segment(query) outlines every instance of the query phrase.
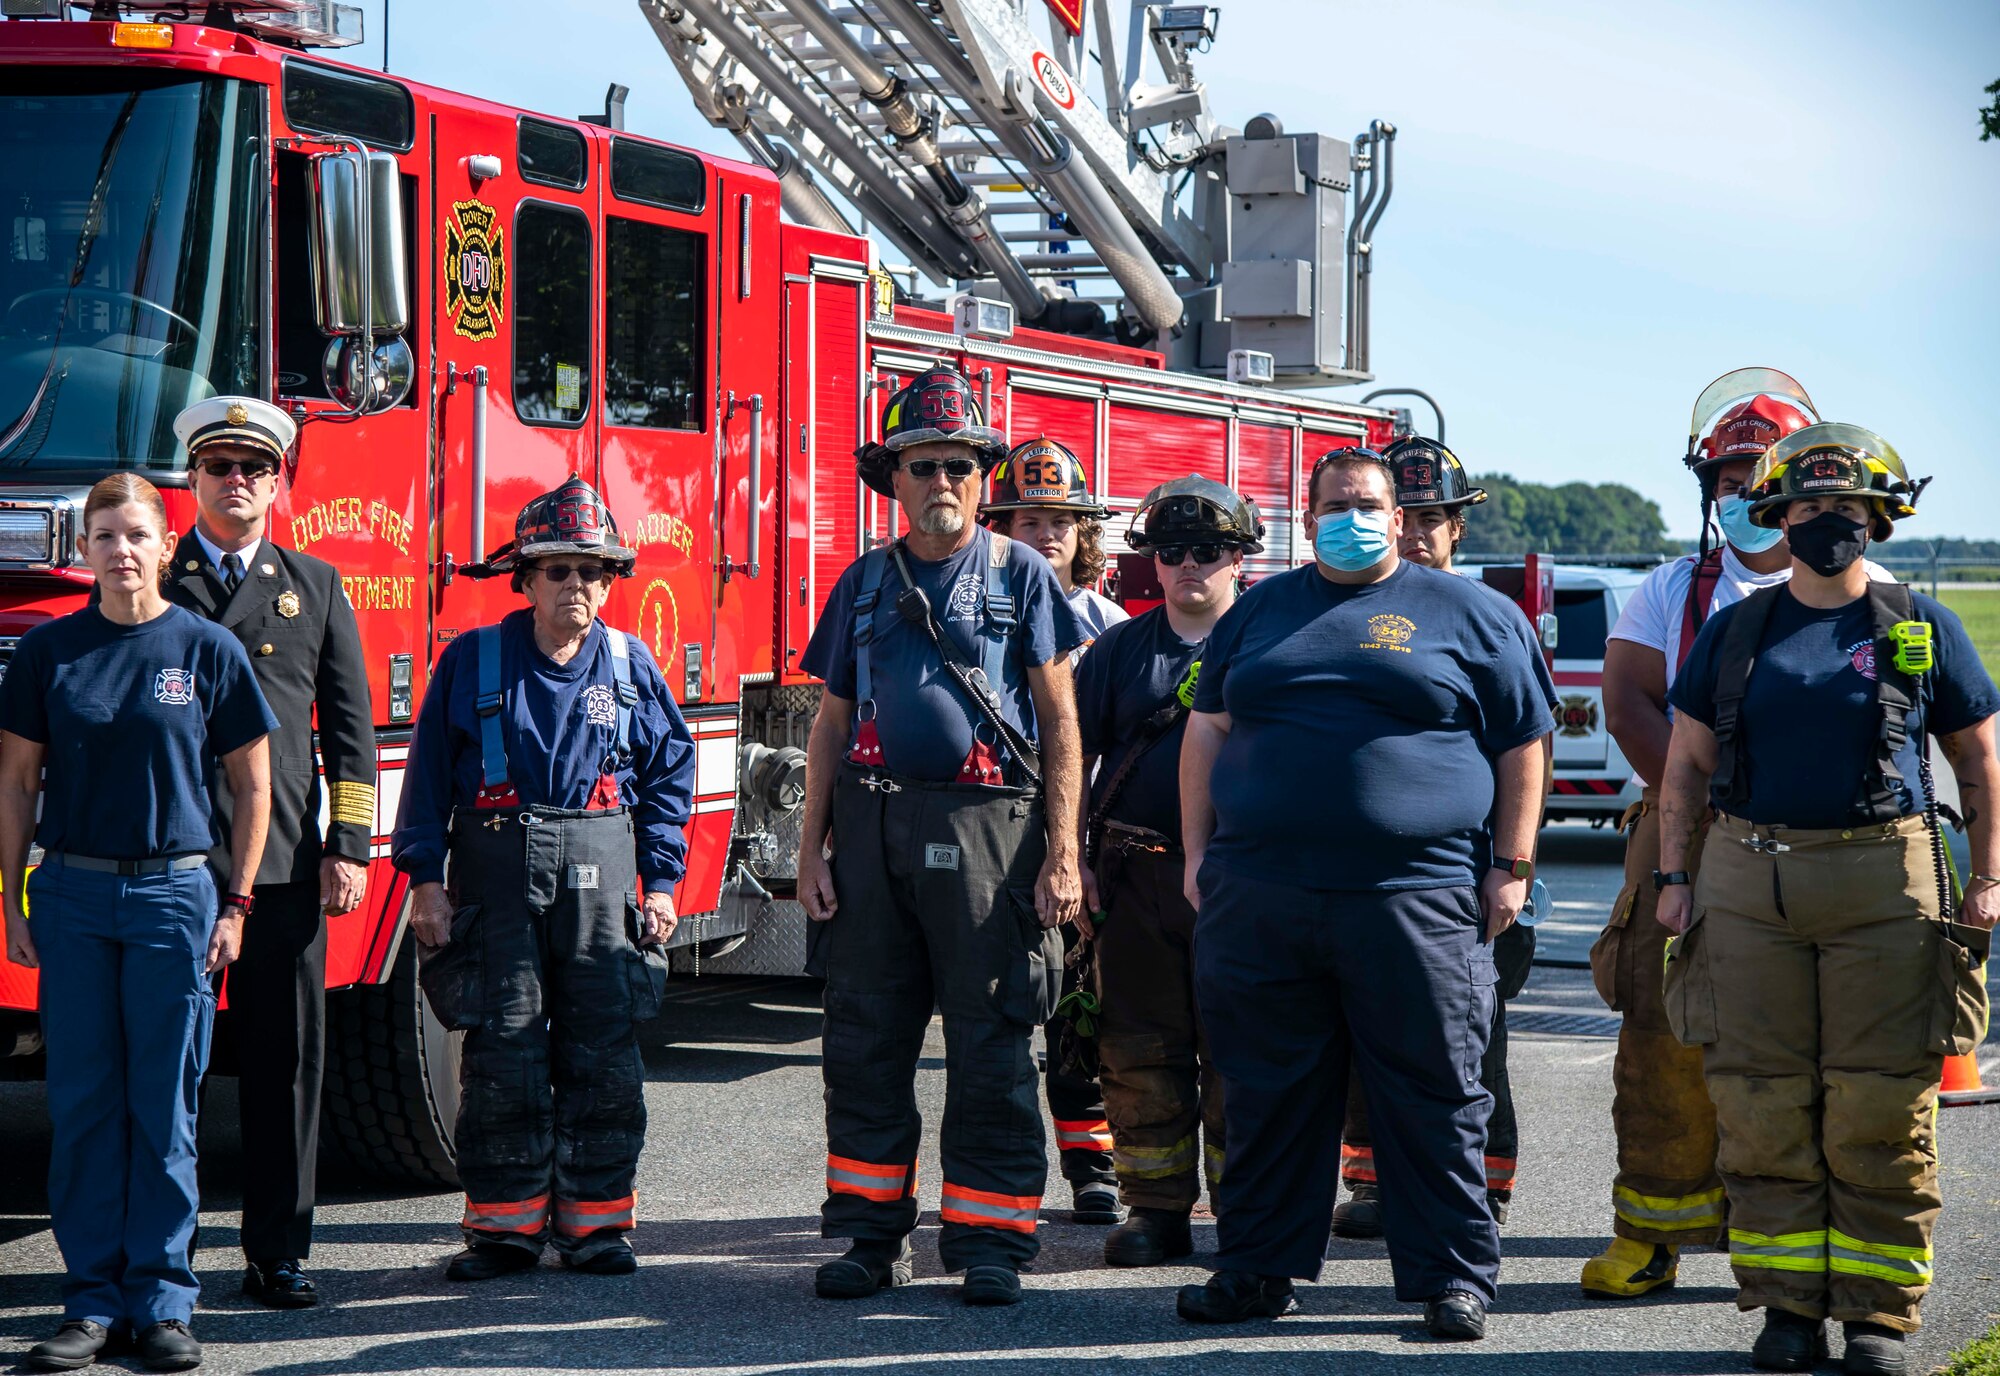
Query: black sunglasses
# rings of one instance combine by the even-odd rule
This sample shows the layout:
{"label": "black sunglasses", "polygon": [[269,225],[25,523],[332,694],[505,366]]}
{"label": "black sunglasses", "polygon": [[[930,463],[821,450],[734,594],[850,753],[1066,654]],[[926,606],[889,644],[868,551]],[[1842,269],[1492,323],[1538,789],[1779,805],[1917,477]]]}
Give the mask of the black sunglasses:
{"label": "black sunglasses", "polygon": [[926,481],[934,477],[941,467],[950,480],[960,481],[972,475],[978,467],[976,460],[968,458],[953,458],[945,460],[920,458],[903,461],[901,468],[915,479]]}
{"label": "black sunglasses", "polygon": [[1220,544],[1211,543],[1194,545],[1159,545],[1153,550],[1154,558],[1167,567],[1178,567],[1192,553],[1196,564],[1205,565],[1217,562],[1225,557],[1228,547]]}
{"label": "black sunglasses", "polygon": [[203,462],[200,466],[209,477],[226,480],[232,473],[240,470],[246,479],[253,481],[261,477],[275,475],[278,466],[271,461],[263,459],[239,460],[228,460],[216,459]]}
{"label": "black sunglasses", "polygon": [[608,583],[614,576],[614,570],[602,564],[584,565],[573,565],[558,563],[547,563],[538,566],[540,574],[550,584],[565,584],[573,573],[587,586],[598,583]]}

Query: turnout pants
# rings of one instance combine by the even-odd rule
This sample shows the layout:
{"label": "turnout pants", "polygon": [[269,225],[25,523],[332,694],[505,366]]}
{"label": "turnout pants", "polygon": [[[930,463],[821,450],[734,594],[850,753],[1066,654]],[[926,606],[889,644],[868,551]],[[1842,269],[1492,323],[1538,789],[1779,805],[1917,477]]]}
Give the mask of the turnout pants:
{"label": "turnout pants", "polygon": [[[1608,1007],[1623,1014],[1613,1065],[1613,1116],[1618,1168],[1613,1182],[1614,1234],[1637,1242],[1670,1245],[1720,1244],[1724,1218],[1724,1188],[1716,1169],[1717,1128],[1699,1048],[1683,1046],[1670,1028],[1662,991],[1669,932],[1656,920],[1657,898],[1651,877],[1660,860],[1658,790],[1649,786],[1619,822],[1627,837],[1623,886],[1591,954],[1594,982]],[[1705,826],[1688,852],[1687,870],[1699,875]]]}
{"label": "turnout pants", "polygon": [[1319,891],[1269,884],[1208,861],[1200,873],[1201,908],[1196,926],[1196,993],[1224,1086],[1229,1151],[1218,1206],[1219,1269],[1316,1279],[1328,1238],[1351,1057],[1362,1078],[1377,1146],[1385,1230],[1398,1299],[1422,1302],[1459,1287],[1491,1301],[1496,1292],[1500,1245],[1486,1200],[1483,1155],[1492,1098],[1478,1079],[1492,1021],[1497,974],[1473,887],[1369,892]]}
{"label": "turnout pants", "polygon": [[[1057,1052],[1063,1024],[1059,1018],[1051,1018],[1043,1025],[1046,1050],[1045,1091],[1056,1139],[1062,1175],[1073,1186],[1113,1182],[1112,1139],[1100,1081],[1063,1069]],[[1066,961],[1077,940],[1073,926],[1061,928],[1065,956],[1059,995],[1073,992],[1078,986],[1076,971]]]}
{"label": "turnout pants", "polygon": [[825,976],[823,1050],[828,1147],[823,1236],[887,1241],[906,1236],[917,1224],[916,1165],[921,1125],[913,1087],[916,1067],[932,1010],[942,1012],[947,1079],[942,1135],[941,1258],[948,1271],[991,1262],[1019,1268],[1038,1253],[1036,1227],[1047,1166],[1031,1030],[1051,1016],[1057,991],[1061,938],[1037,925],[1032,891],[1047,849],[1040,799],[1018,790],[908,780],[844,763],[835,783],[832,813],[837,914],[812,928],[808,969]]}
{"label": "turnout pants", "polygon": [[666,976],[665,958],[655,947],[642,951],[634,834],[626,810],[460,809],[454,814],[449,855],[454,914],[450,944],[424,955],[422,984],[442,1022],[464,1030],[456,1136],[457,1164],[466,1199],[462,1228],[468,1244],[517,1246],[536,1252],[549,1240],[571,1260],[582,1261],[615,1245],[634,1222],[633,1184],[647,1122],[636,1024],[657,1014]]}
{"label": "turnout pants", "polygon": [[1675,1030],[1684,1042],[1701,1047],[1720,1134],[1719,1168],[1729,1196],[1728,1243],[1742,1308],[1775,1307],[1812,1318],[1870,1322],[1912,1332],[1931,1273],[1931,1232],[1940,1209],[1934,1112],[1943,1059],[1955,1036],[1950,944],[1941,941],[1932,853],[1921,817],[1836,831],[1757,827],[1723,815],[1711,827],[1689,930],[1670,950],[1665,994]]}
{"label": "turnout pants", "polygon": [[242,953],[228,971],[226,988],[237,1058],[244,1167],[241,1240],[245,1257],[258,1261],[307,1258],[310,1251],[315,1200],[318,1124],[324,1071],[326,930],[316,881],[257,886],[255,916],[246,923]]}
{"label": "turnout pants", "polygon": [[217,912],[216,888],[205,866],[131,878],[67,867],[53,854],[27,880],[32,931],[40,959],[40,1014],[47,1047],[47,1097],[53,1132],[48,1184],[53,1228],[64,1262],[63,1317],[140,1330],[164,1320],[189,1321],[199,1289],[189,1254],[198,1221],[196,1129],[198,1084],[206,1068],[216,1002],[214,986],[202,968]]}
{"label": "turnout pants", "polygon": [[[1506,1000],[1523,987],[1531,971],[1535,945],[1534,928],[1515,923],[1493,942],[1493,953],[1499,980],[1493,1024],[1480,1068],[1480,1083],[1494,1098],[1484,1158],[1487,1192],[1502,1203],[1511,1200],[1518,1162],[1518,1126],[1507,1063]],[[1366,1098],[1358,1075],[1350,1075],[1340,1174],[1351,1190],[1356,1184],[1375,1185],[1378,1180],[1368,1119]]]}
{"label": "turnout pants", "polygon": [[1107,912],[1093,939],[1098,943],[1099,1045],[1103,1091],[1114,1145],[1112,1155],[1123,1200],[1129,1206],[1189,1213],[1201,1195],[1201,1165],[1205,1160],[1211,1199],[1222,1177],[1224,1133],[1221,1080],[1209,1052],[1195,998],[1194,935],[1196,917],[1183,892],[1184,859],[1179,851],[1120,846],[1114,839],[1100,853],[1097,875]]}

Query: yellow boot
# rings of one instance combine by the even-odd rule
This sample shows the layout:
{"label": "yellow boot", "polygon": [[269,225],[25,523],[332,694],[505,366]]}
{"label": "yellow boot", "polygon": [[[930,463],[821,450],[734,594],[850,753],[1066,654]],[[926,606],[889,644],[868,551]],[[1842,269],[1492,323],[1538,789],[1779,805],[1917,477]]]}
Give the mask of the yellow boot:
{"label": "yellow boot", "polygon": [[1677,1276],[1678,1248],[1670,1245],[1644,1243],[1617,1236],[1605,1251],[1586,1262],[1583,1268],[1581,1282],[1583,1293],[1591,1298],[1630,1298],[1673,1286]]}

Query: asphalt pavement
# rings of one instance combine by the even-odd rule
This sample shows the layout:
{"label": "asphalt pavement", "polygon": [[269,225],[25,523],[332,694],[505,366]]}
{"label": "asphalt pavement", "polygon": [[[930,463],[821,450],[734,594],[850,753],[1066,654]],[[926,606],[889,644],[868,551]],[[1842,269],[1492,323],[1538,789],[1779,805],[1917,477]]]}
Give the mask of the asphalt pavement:
{"label": "asphalt pavement", "polygon": [[[1579,962],[1619,885],[1617,838],[1567,823],[1544,837],[1544,871],[1557,906],[1540,934],[1545,965],[1513,1006],[1512,1061],[1524,1146],[1498,1301],[1485,1343],[1442,1347],[1426,1341],[1417,1308],[1393,1302],[1381,1244],[1335,1241],[1319,1283],[1301,1286],[1297,1315],[1217,1330],[1186,1325],[1173,1314],[1173,1287],[1201,1279],[1213,1248],[1212,1224],[1200,1220],[1194,1264],[1153,1271],[1110,1270],[1101,1265],[1102,1230],[1066,1221],[1067,1188],[1053,1172],[1026,1303],[1006,1311],[967,1309],[936,1260],[936,1126],[943,1090],[942,1040],[934,1024],[918,1076],[926,1122],[917,1284],[861,1302],[824,1302],[811,1296],[811,1270],[843,1247],[817,1236],[824,1159],[816,986],[800,980],[683,980],[645,1039],[651,1128],[640,1180],[639,1274],[624,1279],[574,1275],[555,1266],[470,1288],[445,1282],[441,1264],[457,1247],[457,1195],[395,1195],[333,1167],[326,1174],[312,1269],[327,1297],[320,1309],[281,1315],[251,1305],[238,1294],[235,1091],[232,1080],[214,1082],[201,1134],[205,1209],[197,1264],[207,1291],[194,1330],[208,1345],[207,1371],[319,1376],[411,1371],[679,1371],[722,1374],[957,1370],[984,1376],[1096,1372],[1277,1376],[1289,1372],[1443,1370],[1477,1376],[1743,1373],[1757,1318],[1736,1313],[1726,1259],[1707,1253],[1685,1259],[1678,1290],[1630,1304],[1589,1302],[1577,1291],[1577,1271],[1608,1235],[1612,1145],[1608,1113],[1614,1020],[1597,1002]],[[2000,1105],[1946,1110],[1939,1121],[1947,1198],[1916,1368],[1924,1371],[2000,1317]],[[23,1348],[54,1330],[61,1266],[46,1219],[47,1124],[39,1085],[2,1084],[0,1101],[0,1353]],[[1988,1042],[1987,1083],[2000,1074],[2000,1043]]]}

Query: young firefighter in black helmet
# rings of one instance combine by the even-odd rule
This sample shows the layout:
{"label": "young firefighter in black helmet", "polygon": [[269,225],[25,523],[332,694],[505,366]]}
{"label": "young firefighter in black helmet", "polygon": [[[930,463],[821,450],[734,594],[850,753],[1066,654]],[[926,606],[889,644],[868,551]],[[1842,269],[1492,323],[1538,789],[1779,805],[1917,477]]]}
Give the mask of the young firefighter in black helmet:
{"label": "young firefighter in black helmet", "polygon": [[447,1264],[448,1279],[479,1282],[532,1267],[551,1238],[565,1266],[602,1275],[633,1273],[634,1177],[647,1123],[637,1025],[657,1014],[667,970],[659,946],[677,926],[672,887],[682,877],[694,771],[694,745],[657,665],[641,641],[598,620],[614,578],[631,576],[636,562],[595,489],[576,476],[521,509],[514,540],[468,576],[508,576],[529,606],[453,640],[441,656],[418,717],[393,848],[394,864],[412,880],[411,931],[419,943],[421,985],[441,1022],[464,1033],[456,1146],[466,1247]]}
{"label": "young firefighter in black helmet", "polygon": [[802,663],[827,684],[811,734],[797,890],[812,924],[808,968],[826,978],[823,1047],[828,1146],[823,1234],[854,1240],[846,1256],[819,1267],[814,1288],[824,1298],[856,1298],[911,1279],[920,1120],[913,1091],[916,1065],[933,1008],[942,1012],[947,1059],[939,1252],[947,1270],[965,1272],[964,1300],[984,1306],[1019,1302],[1019,1269],[1037,1254],[1036,1226],[1047,1169],[1031,1030],[1053,1013],[1063,944],[1053,928],[1078,915],[1077,810],[1081,779],[1069,655],[1086,637],[1046,560],[1029,548],[975,522],[982,476],[1005,452],[960,373],[940,365],[920,375],[887,404],[881,443],[862,447],[857,466],[864,483],[899,503],[908,533],[854,561],[837,582]]}
{"label": "young firefighter in black helmet", "polygon": [[[1675,1035],[1701,1050],[1721,1143],[1717,1164],[1727,1192],[1727,1241],[1741,1309],[1767,1311],[1751,1360],[1763,1370],[1806,1371],[1825,1355],[1824,1318],[1843,1322],[1847,1373],[1901,1373],[1932,1270],[1931,1234],[1940,1206],[1934,1107],[1944,1056],[1969,1052],[1983,1032],[1987,1005],[1978,957],[2000,912],[2000,817],[1994,723],[2000,697],[1956,615],[1902,584],[1870,582],[1860,556],[1912,513],[1920,489],[1884,439],[1855,425],[1815,423],[1777,442],[1761,460],[1749,495],[1755,523],[1787,532],[1793,576],[1711,617],[1670,691],[1675,721],[1662,784],[1658,920],[1671,931],[1663,993]],[[1956,904],[1926,751],[1933,736],[1957,777],[1973,870]],[[1698,881],[1690,887],[1685,867],[1702,823],[1709,822]]]}
{"label": "young firefighter in black helmet", "polygon": [[[1455,454],[1438,441],[1412,435],[1391,445],[1383,454],[1395,477],[1398,503],[1406,518],[1399,550],[1406,561],[1449,572],[1466,531],[1466,510],[1487,500],[1485,491],[1472,486]],[[1491,1036],[1480,1066],[1480,1083],[1495,1097],[1484,1157],[1487,1199],[1496,1224],[1506,1222],[1517,1167],[1518,1125],[1507,1067],[1506,1001],[1521,992],[1530,973],[1535,947],[1534,927],[1517,921],[1493,940],[1493,957],[1499,976]],[[1339,1236],[1364,1238],[1382,1236],[1379,1184],[1365,1098],[1357,1075],[1350,1082],[1340,1170],[1351,1195],[1333,1213],[1333,1231]],[[1522,617],[1519,626],[1552,712],[1560,709],[1554,683],[1531,628]],[[1490,591],[1513,608],[1514,604],[1496,589]]]}
{"label": "young firefighter in black helmet", "polygon": [[[1069,448],[1044,436],[1016,445],[991,473],[988,499],[980,508],[981,519],[993,530],[1033,547],[1047,559],[1091,642],[1128,617],[1123,608],[1094,589],[1106,563],[1102,545],[1102,521],[1108,509],[1091,497],[1082,465]],[[1062,1024],[1059,1017],[1045,1024],[1047,1052],[1045,1087],[1063,1175],[1072,1187],[1074,1223],[1115,1224],[1123,1220],[1111,1158],[1112,1139],[1099,1083],[1084,1066],[1067,1064],[1062,1051]],[[1077,989],[1079,965],[1066,949],[1062,993],[1067,996]],[[1067,949],[1079,940],[1077,924],[1063,927]],[[1089,642],[1071,655],[1072,668],[1078,664]]]}
{"label": "young firefighter in black helmet", "polygon": [[1211,1194],[1224,1169],[1221,1083],[1209,1058],[1193,997],[1193,911],[1184,894],[1178,780],[1180,748],[1203,646],[1212,626],[1235,601],[1243,555],[1262,551],[1263,526],[1255,505],[1211,479],[1191,475],[1153,488],[1135,513],[1127,544],[1154,557],[1163,604],[1107,630],[1083,659],[1078,678],[1079,719],[1086,773],[1097,763],[1086,824],[1085,904],[1095,926],[1100,1070],[1119,1183],[1132,1217],[1106,1237],[1105,1261],[1116,1266],[1153,1266],[1191,1253],[1190,1213],[1201,1194],[1201,1164],[1205,1158]]}

